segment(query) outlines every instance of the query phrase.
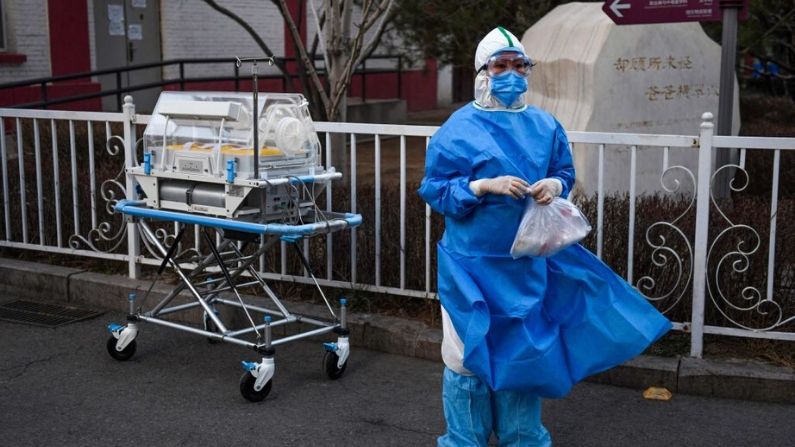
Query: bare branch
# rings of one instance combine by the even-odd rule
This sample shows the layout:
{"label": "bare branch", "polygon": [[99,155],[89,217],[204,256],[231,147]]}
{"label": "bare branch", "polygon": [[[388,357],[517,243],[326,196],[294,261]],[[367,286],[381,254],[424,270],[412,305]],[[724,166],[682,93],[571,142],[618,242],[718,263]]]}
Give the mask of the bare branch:
{"label": "bare branch", "polygon": [[346,93],[346,89],[342,88],[345,84],[350,83],[356,65],[354,65],[357,55],[361,49],[364,37],[364,33],[358,33],[354,40],[352,49],[350,50],[350,54],[341,78],[337,80],[337,87],[331,103],[333,107],[339,104],[343,94]]}
{"label": "bare branch", "polygon": [[350,35],[351,18],[353,6],[353,0],[345,0],[342,5],[343,9],[342,12],[342,22],[343,26],[341,32],[342,30],[342,39],[346,40],[350,39]]}
{"label": "bare branch", "polygon": [[325,11],[323,11],[318,18],[318,22],[319,26],[317,26],[317,31],[312,42],[310,52],[313,56],[316,52],[320,42],[321,33],[321,29],[325,26],[325,20],[326,18]]}
{"label": "bare branch", "polygon": [[[333,95],[331,99],[331,108],[336,107],[342,99],[342,95],[345,93],[344,84],[350,83],[352,77],[356,67],[361,64],[363,59],[362,55],[368,54],[374,50],[381,35],[390,16],[392,7],[394,3],[393,0],[387,0],[386,7],[379,3],[377,8],[373,8],[374,1],[366,1],[363,6],[363,25],[359,27],[357,34],[353,41],[351,48],[349,57],[342,75],[336,82]],[[366,52],[362,51],[363,43],[367,29],[372,26],[380,16],[381,20],[376,37],[368,43]]]}
{"label": "bare branch", "polygon": [[387,6],[383,8],[381,4],[377,4],[376,8],[370,8],[375,2],[368,2],[365,6],[367,7],[363,11],[362,23],[359,25],[360,31],[367,32],[378,20],[383,14],[390,6],[393,0],[387,0]]}
{"label": "bare branch", "polygon": [[786,26],[787,22],[791,16],[795,15],[795,9],[788,12],[785,16],[781,16],[776,14],[770,14],[778,20],[773,26],[769,27],[766,31],[760,38],[760,40],[764,39],[774,31],[779,26]]}
{"label": "bare branch", "polygon": [[[250,25],[246,21],[230,10],[221,6],[214,0],[203,0],[207,5],[236,22],[254,39],[258,46],[262,49],[266,56],[271,57],[275,56],[268,46]],[[282,60],[274,57],[274,63],[288,83],[290,89],[294,91],[294,86],[291,78]]]}
{"label": "bare branch", "polygon": [[[324,11],[329,11],[331,17],[330,20],[330,24],[324,32],[327,36],[326,43],[327,52],[331,53],[333,56],[337,56],[340,52],[341,47],[339,29],[335,24],[340,23],[340,9],[330,0],[324,0]],[[333,57],[331,61],[333,64]]]}
{"label": "bare branch", "polygon": [[[761,15],[753,14],[754,18],[765,27],[765,31],[755,39],[746,43],[745,47],[740,49],[740,53],[754,53],[753,48],[760,44],[764,43],[768,39],[775,34],[774,31],[780,31],[780,26],[789,30],[791,25],[790,21],[795,15],[795,10],[791,10],[786,14],[782,16],[774,13],[766,9],[762,3],[759,7],[763,13]],[[786,40],[782,39],[776,39],[776,42],[786,47],[788,46]],[[773,24],[769,22],[771,18],[775,19]],[[795,51],[790,44],[789,51]]]}
{"label": "bare branch", "polygon": [[358,55],[357,60],[354,66],[358,66],[365,59],[371,55],[378,45],[385,31],[387,25],[395,14],[394,4],[394,0],[388,0],[388,3],[385,8],[379,8],[381,11],[381,19],[374,36],[367,44],[362,52]]}
{"label": "bare branch", "polygon": [[298,30],[286,5],[285,0],[278,0],[278,6],[283,17],[290,31],[296,48],[302,61],[306,67],[311,81],[313,85],[319,94],[323,107],[328,111],[329,101],[328,96],[315,70],[308,67],[314,67],[306,52],[306,49],[302,41]]}

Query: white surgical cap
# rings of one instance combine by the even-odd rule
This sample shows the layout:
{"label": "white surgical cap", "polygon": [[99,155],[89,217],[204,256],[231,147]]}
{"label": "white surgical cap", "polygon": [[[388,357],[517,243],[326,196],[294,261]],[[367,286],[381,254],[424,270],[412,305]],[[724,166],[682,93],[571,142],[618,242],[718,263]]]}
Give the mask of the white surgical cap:
{"label": "white surgical cap", "polygon": [[524,47],[518,38],[508,31],[501,27],[497,27],[487,34],[478,44],[475,56],[475,71],[479,70],[487,62],[490,57],[496,53],[506,51],[515,51],[526,55]]}

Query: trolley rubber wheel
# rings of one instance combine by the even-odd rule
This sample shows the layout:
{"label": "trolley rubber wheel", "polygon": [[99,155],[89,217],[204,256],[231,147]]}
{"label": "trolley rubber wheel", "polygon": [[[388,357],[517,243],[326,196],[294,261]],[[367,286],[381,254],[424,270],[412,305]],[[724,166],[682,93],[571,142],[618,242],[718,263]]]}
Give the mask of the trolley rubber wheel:
{"label": "trolley rubber wheel", "polygon": [[117,339],[111,335],[107,341],[106,345],[108,353],[110,354],[110,356],[119,361],[124,361],[128,360],[135,354],[136,350],[136,340],[132,340],[122,351],[117,351],[116,348]]}
{"label": "trolley rubber wheel", "polygon": [[241,393],[245,399],[251,402],[259,402],[265,399],[272,387],[272,379],[268,381],[260,391],[255,391],[254,386],[257,379],[248,371],[241,376],[240,383],[240,389]]}
{"label": "trolley rubber wheel", "polygon": [[324,355],[323,362],[323,370],[326,375],[329,379],[334,380],[339,379],[343,375],[345,370],[347,366],[348,360],[343,363],[342,367],[338,367],[339,357],[336,352],[326,351]]}
{"label": "trolley rubber wheel", "polygon": [[[205,311],[203,317],[204,325],[206,330],[210,332],[218,332],[217,327],[213,321]],[[220,340],[211,337],[207,337],[207,341],[211,344],[215,344],[220,343]]]}

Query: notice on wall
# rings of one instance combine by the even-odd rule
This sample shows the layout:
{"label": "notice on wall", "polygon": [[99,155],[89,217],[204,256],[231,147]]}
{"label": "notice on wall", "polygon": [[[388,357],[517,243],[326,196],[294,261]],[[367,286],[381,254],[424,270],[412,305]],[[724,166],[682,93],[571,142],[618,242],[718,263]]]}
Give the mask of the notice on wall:
{"label": "notice on wall", "polygon": [[131,3],[133,8],[146,8],[146,0],[132,0],[132,2]]}
{"label": "notice on wall", "polygon": [[109,22],[109,35],[114,36],[124,36],[125,34],[124,23],[122,22]]}
{"label": "notice on wall", "polygon": [[140,24],[130,24],[128,27],[128,31],[127,35],[129,40],[143,40],[142,25]]}
{"label": "notice on wall", "polygon": [[108,20],[111,22],[124,22],[124,9],[123,5],[115,4],[108,4]]}
{"label": "notice on wall", "polygon": [[124,6],[117,4],[109,4],[107,9],[108,13],[108,28],[110,36],[125,36],[124,17]]}

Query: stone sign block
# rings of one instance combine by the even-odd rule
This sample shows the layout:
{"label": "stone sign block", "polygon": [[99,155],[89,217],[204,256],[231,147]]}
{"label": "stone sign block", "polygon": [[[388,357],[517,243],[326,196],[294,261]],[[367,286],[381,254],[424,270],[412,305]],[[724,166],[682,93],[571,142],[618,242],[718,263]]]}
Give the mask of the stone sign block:
{"label": "stone sign block", "polygon": [[[522,41],[529,55],[537,64],[531,76],[528,102],[554,114],[568,131],[586,131],[686,135],[698,136],[702,113],[710,112],[716,117],[718,109],[721,48],[707,36],[698,23],[685,23],[618,26],[603,12],[599,3],[569,3],[557,7],[524,33]],[[636,191],[640,194],[663,192],[661,179],[664,163],[663,149],[639,147],[637,151],[637,170]],[[604,186],[607,193],[623,193],[629,190],[630,155],[627,147],[609,146],[605,152]],[[575,144],[573,149],[578,182],[576,190],[587,195],[597,192],[598,148],[594,145]],[[682,165],[696,175],[697,148],[670,148],[667,166]],[[735,85],[733,135],[739,130],[739,90]],[[694,185],[680,175],[682,194],[692,191]]]}

